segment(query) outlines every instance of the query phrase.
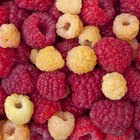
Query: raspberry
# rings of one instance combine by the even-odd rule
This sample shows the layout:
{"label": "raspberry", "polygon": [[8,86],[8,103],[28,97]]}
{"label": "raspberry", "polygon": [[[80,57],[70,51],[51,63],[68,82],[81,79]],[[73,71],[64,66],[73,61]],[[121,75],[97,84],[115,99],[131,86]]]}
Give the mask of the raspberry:
{"label": "raspberry", "polygon": [[140,118],[140,103],[135,103],[134,106],[134,112],[132,124],[133,128],[134,128],[140,132],[140,120],[139,122]]}
{"label": "raspberry", "polygon": [[15,50],[8,48],[1,48],[0,46],[0,67],[1,65],[0,72],[0,78],[3,78],[9,75],[12,69],[16,62],[16,59],[17,55],[15,51]]}
{"label": "raspberry", "polygon": [[7,118],[13,122],[13,123],[20,124],[24,124],[29,122],[33,113],[33,110],[34,106],[32,102],[30,101],[28,96],[24,95],[22,95],[12,94],[12,95],[7,97],[4,104],[5,111]]}
{"label": "raspberry", "polygon": [[48,46],[44,48],[39,51],[36,57],[36,67],[42,71],[52,71],[60,69],[63,67],[65,62],[64,61],[62,58],[61,54],[52,46]]}
{"label": "raspberry", "polygon": [[115,14],[115,11],[113,7],[113,2],[110,0],[93,0],[95,1],[87,0],[83,0],[82,4],[81,17],[85,23],[92,25],[98,25],[102,26],[104,25],[112,19]]}
{"label": "raspberry", "polygon": [[60,52],[63,58],[65,59],[69,51],[76,46],[80,45],[78,44],[78,40],[76,39],[70,39],[68,40],[64,40],[63,42],[59,43],[56,45],[56,49]]}
{"label": "raspberry", "polygon": [[125,132],[127,128],[129,128],[130,125],[132,120],[133,111],[133,107],[129,102],[121,101],[115,101],[105,100],[101,100],[98,102],[94,103],[92,108],[90,114],[91,119],[94,125],[98,127],[98,128],[102,130],[102,132],[106,133],[107,134],[119,135],[123,135]]}
{"label": "raspberry", "polygon": [[31,0],[33,1],[25,0],[15,0],[15,2],[19,7],[24,8],[29,10],[38,11],[46,11],[50,8],[48,7],[51,7],[53,3],[53,0]]}
{"label": "raspberry", "polygon": [[126,13],[128,13],[132,14],[136,16],[140,19],[140,0],[120,0],[121,10],[121,12]]}
{"label": "raspberry", "polygon": [[79,36],[79,44],[88,46],[92,48],[95,44],[96,43],[101,40],[101,35],[100,35],[98,27],[94,26],[88,26],[84,27],[84,28],[80,35]]}
{"label": "raspberry", "polygon": [[66,59],[67,61],[66,65],[67,65],[69,69],[75,73],[80,74],[86,73],[92,71],[96,65],[96,62],[97,58],[93,50],[94,49],[89,48],[91,47],[85,46],[79,46],[75,47],[69,51]]}
{"label": "raspberry", "polygon": [[105,140],[134,140],[134,130],[132,128],[128,128],[124,134],[125,135],[118,136],[114,135],[110,135],[112,134],[106,136]]}
{"label": "raspberry", "polygon": [[67,13],[65,14],[64,14],[61,16],[59,18],[56,25],[57,30],[57,34],[62,37],[66,39],[70,39],[73,38],[78,37],[83,28],[83,25],[78,15],[74,15]]}
{"label": "raspberry", "polygon": [[0,123],[0,140],[3,140],[3,132],[2,131],[3,127],[7,120],[1,120]]}
{"label": "raspberry", "polygon": [[30,48],[22,42],[21,42],[19,46],[18,47],[17,49],[16,47],[16,51],[18,55],[17,57],[19,57],[17,59],[18,63],[24,64],[25,63],[29,63],[30,62],[29,58],[30,52]]}
{"label": "raspberry", "polygon": [[94,72],[88,73],[81,75],[72,74],[69,78],[69,84],[73,87],[71,87],[73,92],[72,96],[74,105],[76,105],[79,109],[79,107],[82,108],[91,108],[94,102],[98,100],[102,97],[101,86],[101,81],[103,76],[105,72],[104,71],[100,69],[95,69],[97,70],[92,71]]}
{"label": "raspberry", "polygon": [[140,45],[139,45],[136,51],[136,61],[140,62]]}
{"label": "raspberry", "polygon": [[120,100],[123,96],[124,98],[126,91],[127,93],[127,87],[126,85],[127,83],[124,77],[122,77],[124,76],[116,72],[112,72],[114,73],[109,73],[104,76],[103,77],[102,87],[102,91],[105,96],[111,100]]}
{"label": "raspberry", "polygon": [[136,102],[134,101],[140,101],[140,88],[139,90],[140,86],[140,75],[138,71],[133,67],[129,67],[131,68],[126,69],[124,73],[124,76],[127,82],[127,86],[128,90],[126,96],[126,97],[132,101]]}
{"label": "raspberry", "polygon": [[122,73],[131,63],[131,62],[133,55],[133,51],[130,45],[123,41],[118,39],[116,39],[112,37],[104,37],[103,39],[94,46],[95,53],[97,56],[99,65],[101,65],[107,72],[111,72],[116,71]]}
{"label": "raspberry", "polygon": [[35,121],[37,123],[43,124],[55,113],[60,110],[61,110],[61,106],[59,101],[53,102],[55,101],[49,101],[44,98],[42,98],[42,95],[41,97],[37,91],[36,93],[35,93],[31,95],[31,99],[34,104],[35,108],[34,106],[34,112],[32,117]]}
{"label": "raspberry", "polygon": [[8,120],[4,125],[3,128],[3,139],[6,140],[10,139],[8,140],[12,139],[10,140],[17,140],[15,139],[20,140],[29,140],[30,138],[30,131],[27,125],[19,125],[15,124]]}
{"label": "raspberry", "polygon": [[2,80],[2,87],[5,91],[6,93],[10,95],[15,92],[15,93],[20,94],[25,94],[32,93],[34,86],[33,88],[33,84],[30,78],[25,66],[21,65],[18,65],[12,70],[11,74],[7,77],[3,79]]}
{"label": "raspberry", "polygon": [[27,9],[22,9],[19,7],[18,6],[18,5],[13,2],[9,1],[11,2],[7,2],[6,6],[7,5],[9,9],[9,17],[10,23],[13,23],[20,31],[22,29],[22,25],[24,21],[31,13],[32,12],[25,10]]}
{"label": "raspberry", "polygon": [[66,84],[65,82],[66,78],[65,74],[59,71],[55,71],[53,72],[48,72],[40,74],[40,75],[37,82],[37,88],[38,90],[40,95],[48,100],[52,101],[56,101],[63,98],[65,96],[66,92]]}
{"label": "raspberry", "polygon": [[138,131],[136,131],[135,134],[135,140],[140,140],[140,132]]}
{"label": "raspberry", "polygon": [[101,140],[103,139],[103,135],[102,134],[98,129],[98,128],[95,127],[97,126],[94,126],[90,118],[88,117],[80,117],[82,118],[78,118],[76,121],[75,127],[73,132],[71,136],[70,137],[71,140],[89,140],[87,139],[94,140]]}
{"label": "raspberry", "polygon": [[9,19],[9,15],[8,8],[5,6],[0,6],[0,26],[3,24],[7,23]]}
{"label": "raspberry", "polygon": [[87,111],[86,109],[76,107],[72,101],[72,97],[70,94],[69,96],[62,100],[61,99],[62,110],[64,111],[68,111],[73,114],[75,118],[77,118],[84,115]]}
{"label": "raspberry", "polygon": [[30,59],[33,64],[37,63],[36,62],[36,58],[39,51],[36,49],[32,49],[30,55]]}
{"label": "raspberry", "polygon": [[134,15],[122,13],[123,14],[118,15],[115,19],[113,25],[113,31],[118,38],[125,40],[129,40],[133,39],[137,36],[139,29],[139,20]]}
{"label": "raspberry", "polygon": [[4,24],[0,26],[0,46],[3,48],[9,48],[7,47],[12,48],[17,48],[19,46],[21,37],[20,34],[20,32],[19,32],[14,24]]}
{"label": "raspberry", "polygon": [[51,135],[54,139],[61,140],[67,139],[71,134],[73,130],[75,125],[75,121],[74,117],[71,113],[67,112],[60,112],[62,111],[58,112],[54,115],[48,120],[48,129]]}
{"label": "raspberry", "polygon": [[140,62],[137,62],[137,60],[134,64],[135,67],[138,72],[140,72]]}
{"label": "raspberry", "polygon": [[82,0],[56,0],[56,6],[58,10],[64,13],[77,14],[79,14],[81,10],[82,4]]}
{"label": "raspberry", "polygon": [[62,14],[56,7],[55,2],[54,3],[52,7],[50,7],[50,8],[48,12],[48,13],[52,15],[55,20],[57,21]]}
{"label": "raspberry", "polygon": [[25,40],[27,44],[33,48],[39,49],[49,45],[52,45],[54,43],[56,35],[56,29],[55,24],[56,24],[55,20],[52,16],[45,12],[44,13],[38,12],[39,13],[34,13],[27,18],[24,22],[22,28],[23,39]]}
{"label": "raspberry", "polygon": [[53,140],[48,131],[47,125],[45,124],[41,125],[43,124],[34,123],[36,122],[31,122],[29,125],[31,136],[30,135],[30,140]]}

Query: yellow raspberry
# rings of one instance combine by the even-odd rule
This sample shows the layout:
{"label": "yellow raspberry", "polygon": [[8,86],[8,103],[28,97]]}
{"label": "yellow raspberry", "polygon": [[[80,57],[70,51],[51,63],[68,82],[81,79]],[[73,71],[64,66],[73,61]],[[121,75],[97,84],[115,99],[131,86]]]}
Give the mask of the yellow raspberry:
{"label": "yellow raspberry", "polygon": [[120,100],[123,96],[124,98],[126,91],[127,93],[127,87],[126,85],[127,83],[124,77],[122,76],[124,75],[122,75],[117,72],[112,72],[114,73],[109,73],[104,76],[103,75],[102,90],[103,94],[108,98],[112,100]]}
{"label": "yellow raspberry", "polygon": [[30,55],[30,59],[33,64],[37,63],[36,62],[36,58],[39,51],[36,49],[32,49]]}
{"label": "yellow raspberry", "polygon": [[67,61],[67,65],[69,69],[75,73],[80,74],[86,73],[92,71],[94,68],[95,67],[97,58],[94,52],[94,50],[87,46],[78,46],[76,47],[75,47],[69,51],[66,59]]}
{"label": "yellow raspberry", "polygon": [[7,118],[13,122],[13,123],[20,124],[24,124],[29,122],[32,116],[33,112],[34,105],[33,104],[29,99],[29,97],[25,95],[21,95],[13,94],[12,95],[7,97],[4,104],[5,111]]}
{"label": "yellow raspberry", "polygon": [[95,44],[96,43],[101,40],[101,37],[100,32],[98,28],[99,27],[93,26],[88,26],[84,27],[84,28],[80,35],[79,36],[79,44],[84,45],[91,47],[93,47]]}
{"label": "yellow raspberry", "polygon": [[65,14],[63,14],[58,20],[57,25],[56,23],[57,33],[58,35],[66,39],[70,39],[73,38],[78,37],[83,28],[83,24],[80,19],[78,15],[74,15],[67,13]]}
{"label": "yellow raspberry", "polygon": [[0,28],[0,46],[4,48],[9,48],[7,47],[11,48],[15,48],[19,46],[21,37],[20,34],[20,32],[19,32],[14,24],[3,24]]}
{"label": "yellow raspberry", "polygon": [[81,11],[82,4],[82,0],[56,0],[56,5],[57,9],[63,13],[64,13],[79,14]]}
{"label": "yellow raspberry", "polygon": [[116,35],[119,38],[125,40],[130,40],[136,37],[138,33],[139,29],[139,21],[136,16],[129,14],[121,13],[123,14],[118,15],[115,19],[113,25],[113,31]]}
{"label": "yellow raspberry", "polygon": [[27,125],[19,125],[12,123],[14,122],[8,121],[4,124],[2,131],[3,131],[3,140],[30,140],[30,131]]}
{"label": "yellow raspberry", "polygon": [[55,71],[53,70],[61,69],[65,64],[64,60],[62,58],[61,54],[52,46],[48,46],[44,48],[39,51],[36,57],[36,67],[41,70],[44,71]]}
{"label": "yellow raspberry", "polygon": [[55,140],[66,140],[71,134],[74,128],[75,124],[75,120],[73,114],[72,114],[69,112],[61,112],[61,111],[57,113],[51,117],[48,121],[48,129],[51,135],[54,139]]}

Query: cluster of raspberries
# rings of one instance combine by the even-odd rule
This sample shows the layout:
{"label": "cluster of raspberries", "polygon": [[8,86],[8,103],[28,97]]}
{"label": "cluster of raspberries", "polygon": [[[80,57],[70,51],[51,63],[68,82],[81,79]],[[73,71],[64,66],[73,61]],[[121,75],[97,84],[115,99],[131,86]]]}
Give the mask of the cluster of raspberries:
{"label": "cluster of raspberries", "polygon": [[0,79],[0,139],[5,140],[10,139],[19,140],[140,140],[140,30],[140,0],[0,0]]}

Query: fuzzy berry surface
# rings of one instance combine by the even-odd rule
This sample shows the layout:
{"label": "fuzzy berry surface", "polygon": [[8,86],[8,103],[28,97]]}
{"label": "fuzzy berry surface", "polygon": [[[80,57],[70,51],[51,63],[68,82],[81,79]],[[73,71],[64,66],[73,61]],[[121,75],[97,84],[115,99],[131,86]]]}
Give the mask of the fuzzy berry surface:
{"label": "fuzzy berry surface", "polygon": [[53,71],[55,72],[49,72],[41,73],[37,81],[37,88],[39,92],[40,95],[48,100],[53,101],[58,101],[58,100],[63,98],[65,96],[66,92],[66,76],[63,72],[57,71]]}
{"label": "fuzzy berry surface", "polygon": [[71,84],[72,93],[73,91],[72,96],[72,100],[75,106],[82,108],[91,108],[94,102],[98,100],[102,97],[101,84],[102,78],[105,73],[104,70],[100,69],[95,69],[97,70],[93,70],[92,72],[81,75],[74,74],[70,75],[69,79],[68,79],[70,86]]}
{"label": "fuzzy berry surface", "polygon": [[7,6],[0,6],[0,26],[3,24],[8,23],[9,19],[9,12]]}
{"label": "fuzzy berry surface", "polygon": [[125,133],[126,129],[130,127],[133,115],[133,107],[129,102],[125,101],[117,101],[105,100],[101,100],[97,102],[92,106],[92,108],[90,112],[90,116],[93,123],[96,127],[97,127],[103,132],[107,134],[119,135],[123,135]]}
{"label": "fuzzy berry surface", "polygon": [[132,60],[133,52],[133,51],[130,45],[127,43],[121,40],[111,37],[104,37],[102,40],[97,43],[94,47],[95,54],[97,55],[98,63],[100,66],[108,72],[112,72],[116,71],[122,73],[126,68],[130,66]]}

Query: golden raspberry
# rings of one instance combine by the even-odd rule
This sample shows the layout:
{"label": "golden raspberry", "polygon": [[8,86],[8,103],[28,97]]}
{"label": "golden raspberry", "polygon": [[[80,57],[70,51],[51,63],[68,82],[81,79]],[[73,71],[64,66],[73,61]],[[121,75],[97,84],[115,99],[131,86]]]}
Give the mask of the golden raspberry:
{"label": "golden raspberry", "polygon": [[34,106],[32,102],[30,101],[28,96],[24,95],[22,95],[12,94],[12,95],[7,97],[4,104],[5,112],[8,119],[17,124],[24,124],[29,122],[33,113],[33,108]]}
{"label": "golden raspberry", "polygon": [[100,32],[98,28],[99,27],[93,26],[88,26],[84,27],[84,28],[80,35],[79,36],[79,44],[84,45],[91,47],[93,47],[95,44],[96,43],[101,40],[101,37]]}
{"label": "golden raspberry", "polygon": [[79,14],[81,10],[82,4],[82,0],[56,0],[56,6],[58,10],[64,13]]}
{"label": "golden raspberry", "polygon": [[36,62],[36,58],[39,51],[36,49],[32,49],[30,55],[30,59],[33,64],[37,63]]}
{"label": "golden raspberry", "polygon": [[8,120],[1,120],[0,123],[0,140],[3,140],[3,131],[2,133],[3,126],[6,122]]}
{"label": "golden raspberry", "polygon": [[3,132],[3,140],[30,140],[30,131],[28,127],[26,126],[28,125],[19,125],[15,124],[10,121],[7,121],[4,125],[2,130]]}
{"label": "golden raspberry", "polygon": [[127,87],[126,85],[127,83],[124,77],[122,76],[124,75],[122,75],[117,72],[112,72],[114,73],[109,73],[104,76],[103,75],[102,90],[103,94],[108,98],[112,100],[120,100],[123,96],[124,98],[124,96],[127,91]]}
{"label": "golden raspberry", "polygon": [[69,51],[66,59],[67,60],[67,64],[68,68],[74,72],[74,73],[81,74],[89,72],[93,70],[96,64],[97,57],[96,56],[94,52],[94,50],[87,46],[79,46],[75,47]]}
{"label": "golden raspberry", "polygon": [[61,111],[57,113],[51,117],[48,121],[48,129],[52,137],[56,140],[64,140],[68,138],[71,134],[74,128],[75,124],[75,120],[73,114],[72,114],[69,112],[61,112]]}
{"label": "golden raspberry", "polygon": [[64,14],[61,16],[60,17],[58,20],[57,25],[56,23],[57,33],[58,35],[64,38],[69,39],[73,38],[78,37],[83,28],[83,24],[80,19],[78,15],[74,15],[67,13],[65,14]]}
{"label": "golden raspberry", "polygon": [[55,71],[53,70],[61,69],[65,64],[64,60],[62,58],[61,54],[52,46],[48,46],[44,48],[39,51],[36,57],[36,67],[41,70],[44,71]]}
{"label": "golden raspberry", "polygon": [[19,46],[21,37],[20,34],[20,32],[19,32],[14,24],[3,24],[0,28],[0,46],[4,48],[9,48],[7,47],[11,48],[15,48]]}
{"label": "golden raspberry", "polygon": [[130,40],[136,37],[138,33],[139,29],[139,21],[136,16],[129,14],[121,13],[123,14],[118,15],[115,19],[113,25],[113,31],[116,35],[119,38],[125,40]]}

